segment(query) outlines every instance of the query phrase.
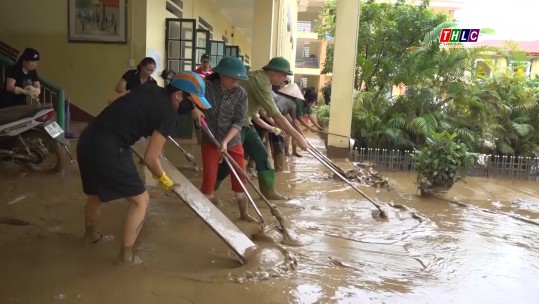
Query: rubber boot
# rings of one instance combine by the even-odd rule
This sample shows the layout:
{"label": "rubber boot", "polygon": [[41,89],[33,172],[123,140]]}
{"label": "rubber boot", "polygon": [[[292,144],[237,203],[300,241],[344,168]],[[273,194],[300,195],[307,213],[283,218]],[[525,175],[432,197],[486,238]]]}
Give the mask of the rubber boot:
{"label": "rubber boot", "polygon": [[284,165],[285,159],[284,154],[279,151],[273,153],[274,167],[275,172],[282,172],[284,169]]}
{"label": "rubber boot", "polygon": [[272,200],[287,200],[290,199],[280,194],[275,191],[274,186],[275,175],[273,170],[266,170],[262,171],[258,171],[258,176],[259,188],[262,193],[267,199]]}

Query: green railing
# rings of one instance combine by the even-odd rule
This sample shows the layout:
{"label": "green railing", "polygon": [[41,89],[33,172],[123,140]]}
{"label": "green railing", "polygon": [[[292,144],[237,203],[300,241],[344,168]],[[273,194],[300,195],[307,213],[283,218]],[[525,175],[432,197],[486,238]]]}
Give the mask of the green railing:
{"label": "green railing", "polygon": [[[65,91],[61,88],[45,79],[41,77],[38,77],[42,87],[40,99],[44,104],[52,104],[54,99],[56,99],[56,109],[57,123],[65,130],[66,124],[66,120],[65,95]],[[5,72],[7,67],[12,66],[15,62],[11,59],[1,54],[0,55],[0,66],[1,86],[3,86],[5,79]]]}

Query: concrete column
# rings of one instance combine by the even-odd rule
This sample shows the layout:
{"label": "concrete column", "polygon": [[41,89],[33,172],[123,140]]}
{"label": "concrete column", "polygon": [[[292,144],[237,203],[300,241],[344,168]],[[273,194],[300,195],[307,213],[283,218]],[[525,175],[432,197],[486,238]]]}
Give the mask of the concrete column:
{"label": "concrete column", "polygon": [[[336,27],[334,56],[332,80],[331,106],[330,111],[329,132],[349,136],[351,132],[352,113],[353,103],[354,79],[356,66],[358,27],[359,23],[360,1],[354,0],[337,0],[336,17]],[[328,136],[328,152],[334,155],[348,152],[349,144],[349,140],[345,138],[334,136]]]}
{"label": "concrete column", "polygon": [[253,22],[252,47],[251,54],[251,70],[258,70],[268,63],[272,56],[274,49],[274,12],[275,0],[266,0],[262,1],[254,1]]}
{"label": "concrete column", "polygon": [[273,43],[272,47],[271,58],[278,56],[282,56],[281,47],[283,35],[282,37],[282,26],[283,28],[282,19],[282,9],[283,1],[279,0],[273,0],[274,4],[273,11],[274,12],[273,19]]}

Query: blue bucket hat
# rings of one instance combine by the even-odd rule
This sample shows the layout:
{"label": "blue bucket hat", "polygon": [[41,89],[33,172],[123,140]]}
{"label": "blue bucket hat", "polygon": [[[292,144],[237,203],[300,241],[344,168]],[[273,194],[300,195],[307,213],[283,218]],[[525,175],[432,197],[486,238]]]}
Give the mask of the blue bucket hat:
{"label": "blue bucket hat", "polygon": [[199,108],[204,109],[210,109],[211,105],[210,104],[205,97],[205,85],[204,81],[200,76],[195,73],[191,71],[178,72],[171,81],[170,85],[179,90],[189,93],[193,100]]}

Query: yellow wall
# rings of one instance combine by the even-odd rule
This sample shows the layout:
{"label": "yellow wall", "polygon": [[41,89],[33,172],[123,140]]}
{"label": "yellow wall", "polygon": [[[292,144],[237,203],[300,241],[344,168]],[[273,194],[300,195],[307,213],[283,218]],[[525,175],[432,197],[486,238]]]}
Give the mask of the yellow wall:
{"label": "yellow wall", "polygon": [[[38,73],[52,82],[65,89],[74,104],[93,115],[98,114],[106,104],[106,100],[114,94],[114,89],[124,72],[130,68],[128,59],[133,58],[135,66],[147,53],[147,49],[160,51],[162,62],[159,70],[163,69],[165,64],[165,19],[175,17],[166,10],[166,0],[130,0],[131,6],[128,6],[128,44],[69,43],[67,31],[67,1],[61,0],[18,0],[16,1],[3,1],[0,13],[0,40],[22,51],[26,47],[33,47],[40,51],[42,59],[38,68]],[[184,18],[198,19],[199,15],[214,27],[214,38],[219,41],[223,35],[229,38],[229,45],[240,45],[241,53],[250,55],[251,48],[245,37],[236,31],[231,38],[232,24],[224,17],[210,0],[185,0],[184,5]],[[157,73],[153,76],[161,83],[163,82]],[[21,16],[25,16],[24,24],[21,24]]]}
{"label": "yellow wall", "polygon": [[533,77],[537,75],[539,76],[539,58],[535,57],[531,59],[531,71],[530,76]]}
{"label": "yellow wall", "polygon": [[[297,36],[297,24],[298,8],[296,0],[280,0],[281,8],[280,24],[276,25],[277,30],[280,31],[276,42],[278,47],[276,56],[281,56],[287,58],[290,62],[293,67],[295,63],[296,53],[295,55]],[[290,26],[290,32],[287,26],[289,19],[289,14],[291,15],[292,23]],[[290,43],[291,38],[294,40]]]}
{"label": "yellow wall", "polygon": [[[130,44],[68,43],[67,24],[67,1],[18,0],[14,1],[2,1],[0,13],[0,40],[22,51],[26,47],[33,47],[39,50],[42,58],[37,73],[63,88],[75,104],[94,115],[100,112],[106,103],[106,98],[112,95],[116,84],[128,67],[129,58],[134,58],[136,64],[145,54],[145,23],[139,21],[143,20],[146,0],[131,0],[136,22],[134,30],[128,26],[128,37],[134,34],[132,55]],[[129,18],[134,15],[128,13]]]}
{"label": "yellow wall", "polygon": [[[214,40],[221,40],[223,36],[227,37],[229,42],[228,45],[235,45],[239,46],[242,55],[251,55],[251,45],[244,36],[237,31],[235,31],[231,22],[225,18],[211,0],[183,0],[183,14],[184,18],[191,18],[197,20],[197,27],[198,25],[198,18],[201,17],[211,25],[213,26],[213,36]],[[232,33],[234,33],[234,37],[230,37]],[[166,0],[157,0],[161,2]],[[148,0],[152,2],[156,0]]]}

